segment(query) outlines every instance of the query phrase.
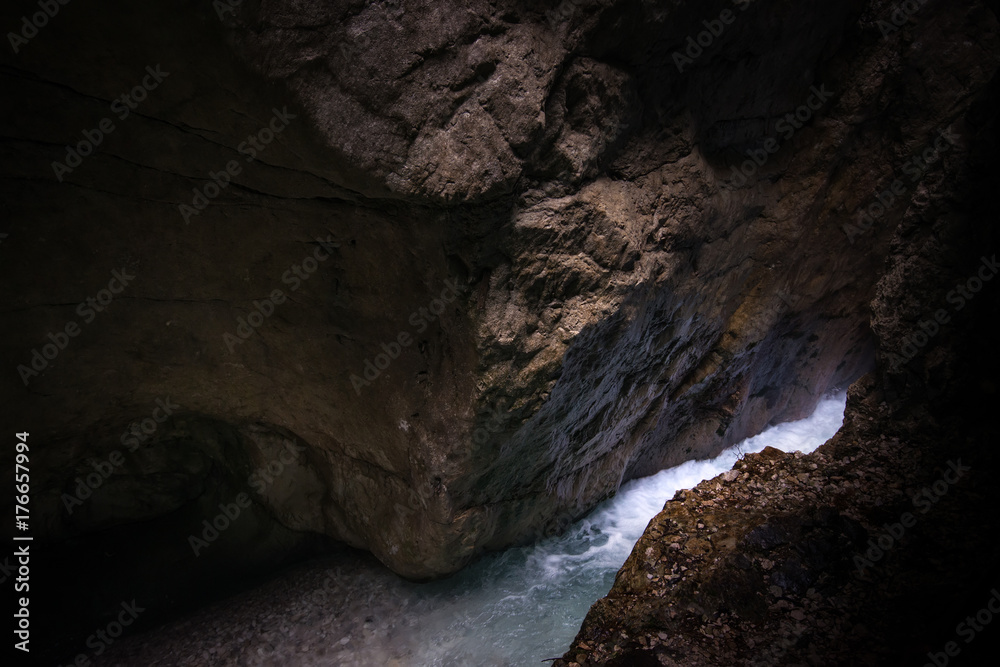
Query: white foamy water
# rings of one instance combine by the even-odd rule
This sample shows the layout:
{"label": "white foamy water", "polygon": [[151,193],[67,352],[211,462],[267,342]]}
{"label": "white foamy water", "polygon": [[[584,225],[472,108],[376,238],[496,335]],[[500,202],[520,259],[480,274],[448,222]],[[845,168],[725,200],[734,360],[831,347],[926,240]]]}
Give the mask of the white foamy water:
{"label": "white foamy water", "polygon": [[[451,579],[430,584],[405,586],[411,596],[404,604],[410,617],[405,629],[397,626],[389,653],[400,665],[427,666],[478,665],[486,666],[539,665],[543,659],[560,656],[569,646],[592,603],[607,594],[617,573],[650,520],[679,489],[687,489],[731,469],[740,456],[770,446],[786,452],[811,452],[832,437],[842,425],[846,394],[822,400],[811,417],[804,420],[778,425],[729,449],[715,459],[689,462],[622,486],[618,494],[562,534],[527,547],[512,549],[486,558]],[[360,664],[367,664],[362,651],[355,654]]]}
{"label": "white foamy water", "polygon": [[450,579],[426,584],[407,583],[370,558],[342,555],[301,567],[254,591],[142,636],[116,644],[112,652],[120,653],[106,664],[118,666],[193,667],[209,664],[250,665],[257,667],[503,667],[541,664],[544,659],[558,657],[568,648],[592,603],[607,594],[617,573],[650,520],[678,490],[690,488],[731,468],[741,455],[770,446],[788,452],[810,452],[834,435],[842,423],[846,396],[824,399],[809,419],[773,427],[710,460],[690,462],[624,485],[617,494],[560,536],[488,556]]}

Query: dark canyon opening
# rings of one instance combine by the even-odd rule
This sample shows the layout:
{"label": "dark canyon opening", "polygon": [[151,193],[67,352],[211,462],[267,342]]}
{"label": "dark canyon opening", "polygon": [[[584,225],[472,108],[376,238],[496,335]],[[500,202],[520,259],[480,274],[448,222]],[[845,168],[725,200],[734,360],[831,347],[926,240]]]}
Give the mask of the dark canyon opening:
{"label": "dark canyon opening", "polygon": [[[995,519],[998,281],[996,219],[1000,43],[996,2],[852,0],[815,6],[778,0],[630,1],[221,0],[213,2],[18,0],[3,7],[0,268],[3,513],[9,545],[0,557],[14,664],[150,664],[174,664],[165,637],[203,636],[217,609],[225,650],[185,658],[181,664],[460,664],[457,657],[344,657],[342,633],[277,608],[301,595],[335,621],[371,633],[393,613],[435,623],[430,606],[391,610],[402,590],[467,591],[478,577],[503,583],[509,567],[544,571],[554,540],[573,557],[620,539],[595,517],[630,516],[620,562],[590,574],[576,634],[553,653],[494,664],[629,665],[986,664],[1000,639]],[[619,504],[640,479],[717,456],[753,436],[805,419],[844,391],[843,417],[812,454],[770,447],[661,492],[648,517]],[[243,650],[270,642],[233,599],[266,611],[269,594],[277,624],[300,634],[301,653]],[[479,626],[459,623],[470,644],[517,615],[500,604]]]}

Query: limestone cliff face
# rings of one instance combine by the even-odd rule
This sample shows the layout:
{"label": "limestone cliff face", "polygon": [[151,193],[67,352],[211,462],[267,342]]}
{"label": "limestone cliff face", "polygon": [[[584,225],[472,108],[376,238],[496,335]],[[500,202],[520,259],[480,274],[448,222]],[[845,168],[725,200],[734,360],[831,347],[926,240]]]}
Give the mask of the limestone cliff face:
{"label": "limestone cliff face", "polygon": [[973,631],[969,621],[996,595],[995,513],[990,498],[1000,466],[995,447],[997,428],[992,417],[1000,360],[994,341],[998,314],[997,203],[993,190],[997,175],[999,80],[994,74],[955,123],[970,140],[968,152],[916,188],[903,206],[871,307],[871,326],[877,337],[877,370],[851,386],[843,429],[812,456],[788,455],[772,450],[744,458],[733,471],[680,493],[652,520],[606,596],[593,605],[572,647],[556,665],[776,665],[919,664],[926,661],[988,664],[997,654],[997,635]]}
{"label": "limestone cliff face", "polygon": [[[792,3],[572,2],[553,9],[517,2],[400,2],[142,3],[70,4],[15,53],[4,53],[3,197],[9,213],[2,246],[5,428],[32,430],[35,528],[58,564],[71,551],[104,574],[105,607],[145,568],[158,565],[195,584],[241,568],[267,567],[324,535],[371,552],[401,575],[420,578],[453,573],[480,552],[531,539],[585,512],[629,478],[715,452],[777,421],[801,417],[832,386],[845,386],[873,365],[869,309],[895,227],[910,209],[898,203],[866,230],[845,229],[915,154],[938,141],[940,152],[899,199],[921,203],[948,165],[962,163],[975,139],[962,125],[972,100],[996,69],[995,18],[979,2],[927,3],[911,25],[884,38],[878,23],[887,3],[852,2],[805,8]],[[189,538],[242,492],[251,500],[241,521],[196,556]],[[79,507],[69,502],[84,477],[118,452],[124,459]],[[675,57],[726,10],[727,23],[704,53]],[[71,323],[80,328],[50,360],[41,353]],[[142,590],[168,606],[184,595],[166,585]],[[66,149],[100,136],[92,154],[77,161]],[[113,271],[135,278],[112,295]],[[16,8],[4,8],[4,24],[20,24]],[[100,310],[77,304],[110,296]]]}

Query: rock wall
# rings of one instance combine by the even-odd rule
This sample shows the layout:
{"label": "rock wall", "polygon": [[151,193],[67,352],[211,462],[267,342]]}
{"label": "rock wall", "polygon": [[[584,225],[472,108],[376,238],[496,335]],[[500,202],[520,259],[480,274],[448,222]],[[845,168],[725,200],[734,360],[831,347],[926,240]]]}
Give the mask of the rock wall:
{"label": "rock wall", "polygon": [[[2,191],[8,214],[2,241],[4,429],[31,431],[33,529],[50,561],[57,594],[93,596],[93,607],[75,611],[83,628],[125,596],[141,595],[161,611],[193,600],[206,582],[271,566],[315,546],[318,535],[367,550],[404,577],[429,578],[454,572],[480,553],[535,538],[586,512],[629,478],[721,450],[773,422],[802,417],[828,388],[845,386],[872,366],[875,349],[868,312],[894,230],[910,209],[897,203],[863,232],[855,220],[915,154],[937,141],[940,153],[899,198],[920,203],[948,164],[963,162],[976,138],[956,126],[996,69],[996,20],[979,2],[928,2],[907,28],[882,35],[887,3],[847,2],[812,9],[788,3],[566,2],[556,8],[516,2],[400,2],[131,3],[66,4],[32,36],[21,20],[34,5],[4,7],[2,25],[23,26],[0,65],[5,90]],[[205,525],[243,494],[243,520],[208,544]],[[87,563],[93,578],[57,577],[73,561]],[[112,465],[86,499],[79,481]],[[713,25],[716,33],[700,54],[689,45]],[[171,575],[158,582],[139,576],[150,567]]]}
{"label": "rock wall", "polygon": [[677,494],[650,523],[606,597],[593,605],[573,645],[556,665],[709,665],[986,664],[997,655],[998,636],[982,623],[996,594],[996,546],[991,491],[1000,468],[995,445],[997,429],[991,418],[1000,361],[994,341],[998,318],[997,203],[991,191],[998,175],[995,156],[1000,144],[995,112],[1000,83],[995,75],[973,100],[959,125],[971,148],[961,159],[945,159],[947,169],[917,187],[894,231],[886,263],[871,306],[871,326],[877,337],[877,370],[851,386],[843,429],[813,455],[789,455],[773,450],[745,457],[733,471]]}

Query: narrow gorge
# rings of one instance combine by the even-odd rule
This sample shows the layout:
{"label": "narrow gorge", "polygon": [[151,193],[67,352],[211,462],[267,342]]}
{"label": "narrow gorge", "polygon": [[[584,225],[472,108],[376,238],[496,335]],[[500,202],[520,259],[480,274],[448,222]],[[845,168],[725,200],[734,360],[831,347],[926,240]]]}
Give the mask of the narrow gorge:
{"label": "narrow gorge", "polygon": [[[229,665],[456,664],[660,665],[991,664],[1000,630],[978,617],[997,588],[994,498],[997,382],[997,169],[1000,44],[996,3],[983,0],[850,0],[814,6],[777,0],[551,0],[540,5],[514,0],[282,0],[150,1],[18,0],[3,7],[0,255],[4,508],[11,546],[1,556],[15,664]],[[504,623],[572,634],[548,654],[464,653],[465,642],[501,645]],[[624,500],[641,483],[725,453],[726,467],[653,491],[641,509]],[[825,445],[739,449],[810,417]],[[563,585],[548,567],[613,543],[619,555]],[[410,615],[431,629],[389,649],[376,639]],[[557,620],[556,600],[573,594],[573,616]],[[262,640],[259,619],[272,618],[275,639]],[[351,651],[362,636],[382,652]],[[540,604],[508,609],[505,595]],[[834,421],[829,400],[847,394]]]}

